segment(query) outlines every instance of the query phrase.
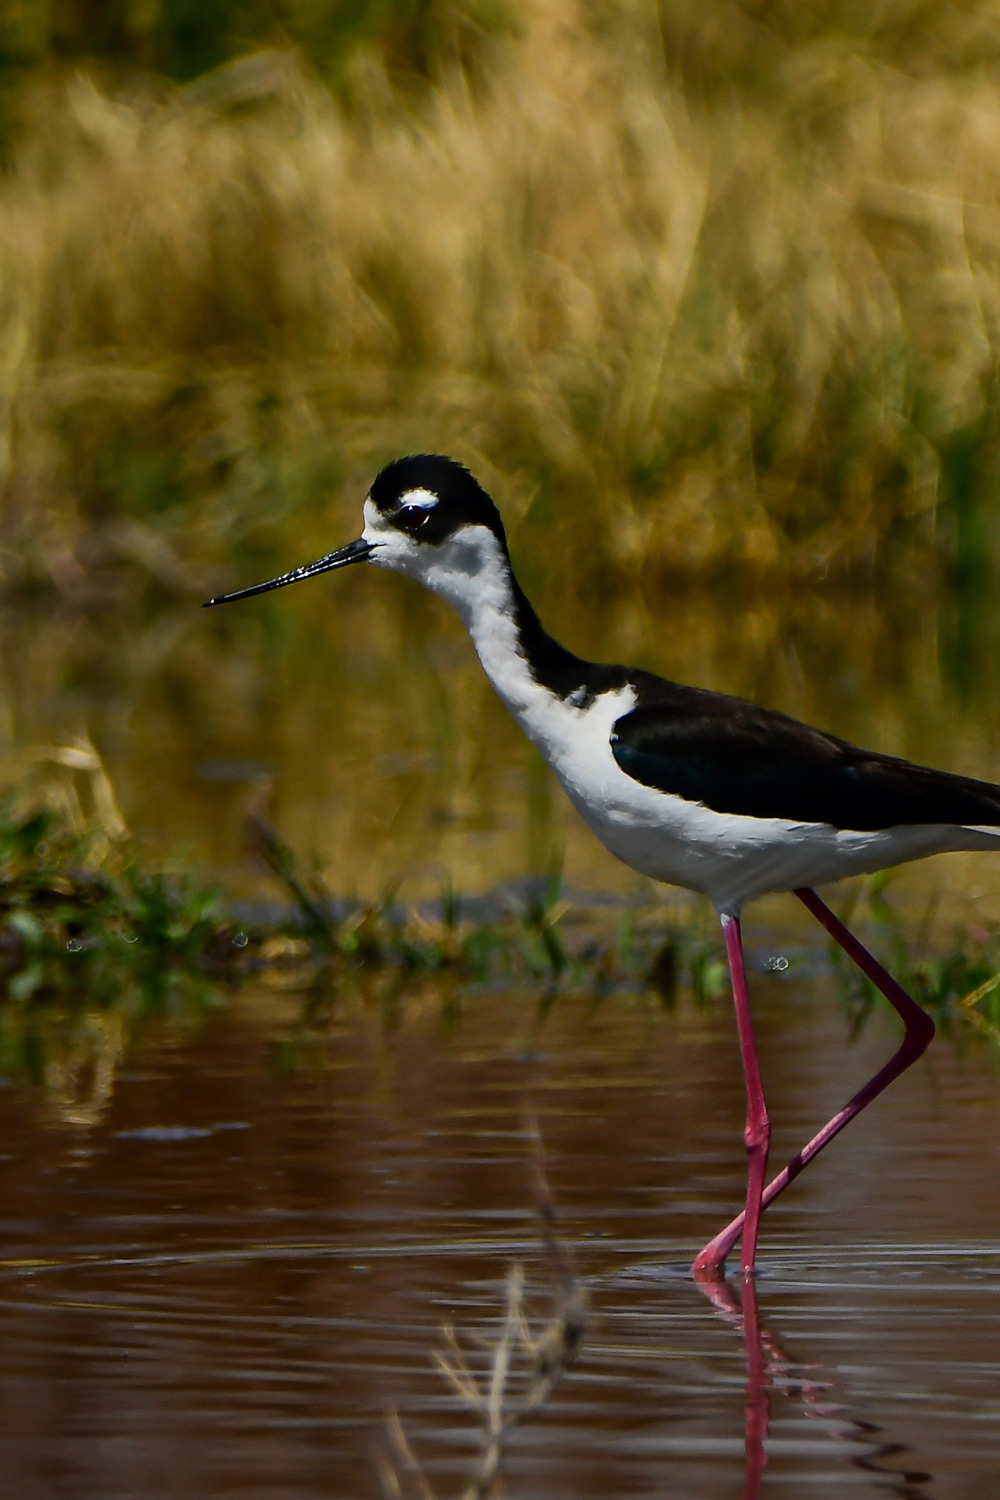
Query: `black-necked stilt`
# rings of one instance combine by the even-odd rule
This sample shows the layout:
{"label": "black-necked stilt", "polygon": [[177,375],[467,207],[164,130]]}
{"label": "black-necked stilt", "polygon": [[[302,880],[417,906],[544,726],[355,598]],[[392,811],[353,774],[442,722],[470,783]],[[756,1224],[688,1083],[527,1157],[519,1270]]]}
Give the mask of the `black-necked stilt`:
{"label": "black-necked stilt", "polygon": [[[1000,848],[1000,787],[861,749],[790,718],[728,695],[672,683],[643,670],[583,661],[548,636],[514,576],[502,521],[492,500],[465,467],[443,456],[416,455],[393,461],[378,474],[364,503],[364,530],[359,540],[274,580],[207,601],[214,605],[252,596],[327,571],[366,561],[414,578],[456,606],[495,690],[555,773],[580,815],[610,851],[644,875],[707,894],[720,914],[729,963],[747,1093],[745,1141],[749,1159],[746,1209],[699,1253],[693,1266],[697,1274],[716,1275],[740,1237],[742,1270],[753,1269],[760,1214],[847,1123],[924,1052],[935,1031],[931,1020],[824,904],[812,887],[942,851]],[[740,914],[745,903],[764,893],[793,891],[892,1004],[905,1024],[904,1039],[893,1057],[769,1184],[765,1184],[770,1128],[755,1044],[741,939]]]}

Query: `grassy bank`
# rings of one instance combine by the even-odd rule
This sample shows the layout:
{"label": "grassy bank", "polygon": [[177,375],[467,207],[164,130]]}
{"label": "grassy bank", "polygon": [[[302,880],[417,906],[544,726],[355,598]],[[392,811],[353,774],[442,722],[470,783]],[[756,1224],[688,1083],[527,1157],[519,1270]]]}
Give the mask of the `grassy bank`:
{"label": "grassy bank", "polygon": [[248,817],[247,838],[271,881],[274,901],[251,908],[235,905],[178,869],[154,868],[125,832],[104,769],[91,747],[83,744],[49,749],[34,774],[0,803],[0,961],[7,997],[15,1004],[53,1001],[105,1005],[136,1013],[153,1012],[187,1000],[206,1004],[249,979],[307,993],[317,988],[335,991],[363,975],[391,971],[401,977],[449,973],[470,984],[533,983],[600,992],[650,983],[669,1004],[684,987],[705,998],[719,991],[724,975],[715,941],[705,939],[699,920],[655,921],[648,911],[573,916],[555,880],[469,904],[447,889],[433,906],[408,909],[388,897],[373,906],[332,895],[317,874],[304,871],[270,825],[258,814]]}
{"label": "grassy bank", "polygon": [[6,586],[33,582],[82,595],[111,570],[139,585],[192,590],[349,529],[372,469],[400,449],[445,448],[470,461],[532,533],[558,546],[586,589],[632,573],[683,580],[732,573],[767,583],[834,575],[971,583],[989,573],[997,550],[997,362],[1000,316],[1000,17],[990,3],[941,8],[898,0],[869,14],[849,5],[559,6],[538,0],[484,18],[445,8],[425,35],[396,43],[373,31],[325,52],[307,28],[282,33],[300,47],[257,51],[180,84],[105,56],[71,72],[50,52],[10,76],[0,194],[0,373],[4,430],[0,541]]}
{"label": "grassy bank", "polygon": [[[729,985],[716,925],[707,906],[685,907],[666,917],[661,907],[574,908],[554,880],[469,904],[447,889],[436,903],[409,908],[389,898],[372,906],[338,897],[304,869],[262,816],[250,815],[246,835],[271,878],[274,902],[242,909],[181,871],[155,868],[125,833],[109,781],[91,746],[50,747],[0,805],[0,963],[5,1000],[0,1023],[0,1064],[27,1064],[39,1030],[66,1028],[68,1018],[111,1013],[126,1027],[153,1016],[212,1008],[247,982],[300,993],[308,1007],[333,1003],[378,979],[375,996],[391,1006],[428,980],[445,981],[440,1000],[446,1005],[453,986],[532,986],[546,1004],[561,992],[591,997],[646,995],[669,1007],[683,998],[701,1004],[725,997]],[[909,944],[895,922],[883,875],[854,888],[851,912],[913,993],[941,1022],[968,1024],[995,1040],[1000,1039],[1000,932],[983,930],[954,932],[946,942],[933,929],[933,913]],[[833,954],[842,999],[861,1026],[876,998]],[[792,975],[812,965],[808,953],[791,958]],[[769,961],[771,972],[786,973],[789,959]]]}

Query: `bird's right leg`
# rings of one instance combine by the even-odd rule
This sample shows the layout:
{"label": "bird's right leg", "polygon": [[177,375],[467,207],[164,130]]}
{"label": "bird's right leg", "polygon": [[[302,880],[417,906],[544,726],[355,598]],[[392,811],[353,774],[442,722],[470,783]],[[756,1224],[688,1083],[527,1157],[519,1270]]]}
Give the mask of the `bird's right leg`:
{"label": "bird's right leg", "polygon": [[[736,1238],[742,1233],[741,1269],[745,1277],[753,1272],[760,1215],[763,1208],[763,1196],[771,1129],[763,1088],[752,1020],[739,917],[729,913],[720,913],[727,952],[737,1023],[746,1090],[746,1122],[744,1136],[748,1157],[746,1206],[738,1221],[740,1226]],[[698,1256],[693,1267],[695,1275],[719,1276],[733,1239],[721,1256],[715,1253],[716,1241],[712,1241]]]}
{"label": "bird's right leg", "polygon": [[[904,1037],[898,1049],[885,1065],[817,1133],[763,1190],[761,1211],[770,1205],[816,1156],[871,1102],[923,1054],[936,1032],[933,1020],[888,973],[811,888],[800,888],[794,893],[861,970],[888,1000],[904,1023]],[[745,1214],[740,1214],[700,1252],[693,1266],[695,1274],[719,1275],[726,1259],[743,1232]]]}

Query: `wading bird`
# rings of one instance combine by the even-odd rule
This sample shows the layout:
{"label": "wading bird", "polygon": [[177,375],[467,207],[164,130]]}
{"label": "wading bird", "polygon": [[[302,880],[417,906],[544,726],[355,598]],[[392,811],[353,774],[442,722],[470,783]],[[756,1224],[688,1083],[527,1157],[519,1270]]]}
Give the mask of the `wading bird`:
{"label": "wading bird", "polygon": [[[1000,787],[861,749],[782,714],[725,694],[673,683],[645,671],[582,660],[548,636],[514,576],[502,520],[492,500],[465,466],[440,455],[414,455],[391,462],[378,474],[364,503],[364,530],[359,540],[273,580],[208,601],[211,606],[251,596],[355,563],[369,563],[413,578],[456,607],[494,689],[555,774],[584,821],[612,853],[645,876],[706,894],[720,914],[730,972],[746,1088],[747,1188],[745,1210],[700,1251],[692,1269],[703,1278],[718,1276],[738,1239],[743,1273],[754,1268],[760,1214],[847,1123],[923,1053],[935,1032],[932,1021],[821,900],[812,887],[944,851],[1000,848]],[[770,1126],[755,1044],[739,918],[747,901],[773,892],[793,892],[893,1005],[904,1024],[904,1039],[892,1059],[766,1184]]]}

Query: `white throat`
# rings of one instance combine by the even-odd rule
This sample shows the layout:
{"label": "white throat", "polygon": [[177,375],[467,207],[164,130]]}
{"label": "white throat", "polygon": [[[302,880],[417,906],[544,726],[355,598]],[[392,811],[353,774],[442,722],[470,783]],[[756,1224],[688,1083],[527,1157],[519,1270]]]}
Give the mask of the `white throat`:
{"label": "white throat", "polygon": [[423,584],[453,605],[464,623],[484,669],[496,691],[530,737],[534,738],[531,709],[551,695],[537,683],[521,650],[518,634],[515,594],[509,560],[496,536],[483,526],[465,528],[441,548],[433,550],[419,576]]}

